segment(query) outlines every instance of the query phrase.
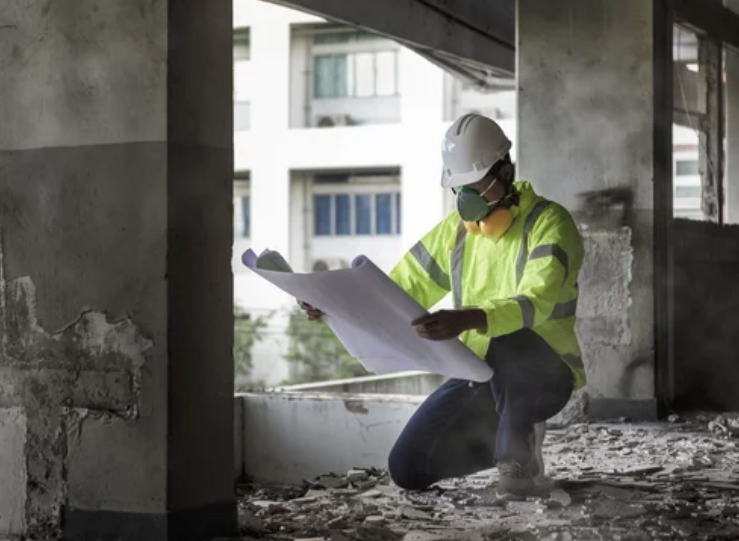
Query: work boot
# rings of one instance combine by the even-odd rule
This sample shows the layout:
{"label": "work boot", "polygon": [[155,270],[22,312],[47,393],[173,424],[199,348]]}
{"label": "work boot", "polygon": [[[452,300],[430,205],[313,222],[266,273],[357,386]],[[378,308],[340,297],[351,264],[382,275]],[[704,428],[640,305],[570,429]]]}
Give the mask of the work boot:
{"label": "work boot", "polygon": [[499,476],[499,482],[497,490],[499,496],[503,498],[518,499],[522,499],[533,494],[536,487],[531,473],[527,467],[514,460],[500,460],[497,465]]}

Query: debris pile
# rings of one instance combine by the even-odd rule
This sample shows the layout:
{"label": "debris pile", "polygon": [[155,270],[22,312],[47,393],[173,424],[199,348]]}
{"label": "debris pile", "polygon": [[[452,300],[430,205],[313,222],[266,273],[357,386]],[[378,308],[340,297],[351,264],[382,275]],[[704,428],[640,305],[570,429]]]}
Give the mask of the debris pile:
{"label": "debris pile", "polygon": [[493,470],[441,483],[424,492],[406,492],[392,485],[385,471],[355,468],[343,475],[325,475],[292,487],[274,487],[252,484],[240,488],[239,518],[242,537],[276,540],[347,541],[440,541],[444,539],[497,540],[576,540],[603,539],[625,541],[695,539],[739,539],[739,417],[715,416],[690,419],[674,416],[666,423],[646,425],[614,424],[578,424],[548,433],[545,454],[550,474],[557,484],[554,489],[523,501],[506,501],[496,497],[497,472]]}

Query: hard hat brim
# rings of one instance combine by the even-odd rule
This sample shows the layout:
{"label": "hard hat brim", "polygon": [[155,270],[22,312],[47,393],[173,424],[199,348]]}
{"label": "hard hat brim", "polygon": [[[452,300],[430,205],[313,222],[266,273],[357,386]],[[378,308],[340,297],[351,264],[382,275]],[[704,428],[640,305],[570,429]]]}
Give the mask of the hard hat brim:
{"label": "hard hat brim", "polygon": [[476,183],[483,179],[489,172],[495,164],[494,164],[487,168],[480,170],[475,170],[465,173],[447,175],[446,168],[442,170],[441,184],[443,188],[457,188]]}

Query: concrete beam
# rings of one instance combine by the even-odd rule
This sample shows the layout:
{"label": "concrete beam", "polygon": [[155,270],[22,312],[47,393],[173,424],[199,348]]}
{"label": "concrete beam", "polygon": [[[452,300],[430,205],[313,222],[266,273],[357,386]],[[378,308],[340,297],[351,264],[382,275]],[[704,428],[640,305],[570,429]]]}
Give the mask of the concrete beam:
{"label": "concrete beam", "polygon": [[297,9],[347,24],[379,33],[403,43],[421,52],[443,55],[445,60],[452,58],[467,60],[511,74],[515,73],[515,2],[511,0],[497,0],[493,2],[485,2],[478,0],[466,0],[462,3],[449,0],[375,0],[371,2],[351,2],[344,0],[267,0],[274,3]]}

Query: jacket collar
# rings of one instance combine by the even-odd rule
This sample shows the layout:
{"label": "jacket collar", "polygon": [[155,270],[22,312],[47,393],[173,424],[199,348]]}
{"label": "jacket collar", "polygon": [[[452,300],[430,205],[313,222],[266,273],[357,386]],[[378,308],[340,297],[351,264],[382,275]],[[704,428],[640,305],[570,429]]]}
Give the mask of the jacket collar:
{"label": "jacket collar", "polygon": [[525,215],[534,205],[538,197],[530,183],[526,181],[517,181],[512,185],[518,194],[519,200],[518,205],[511,206],[510,210],[514,220],[521,215]]}

